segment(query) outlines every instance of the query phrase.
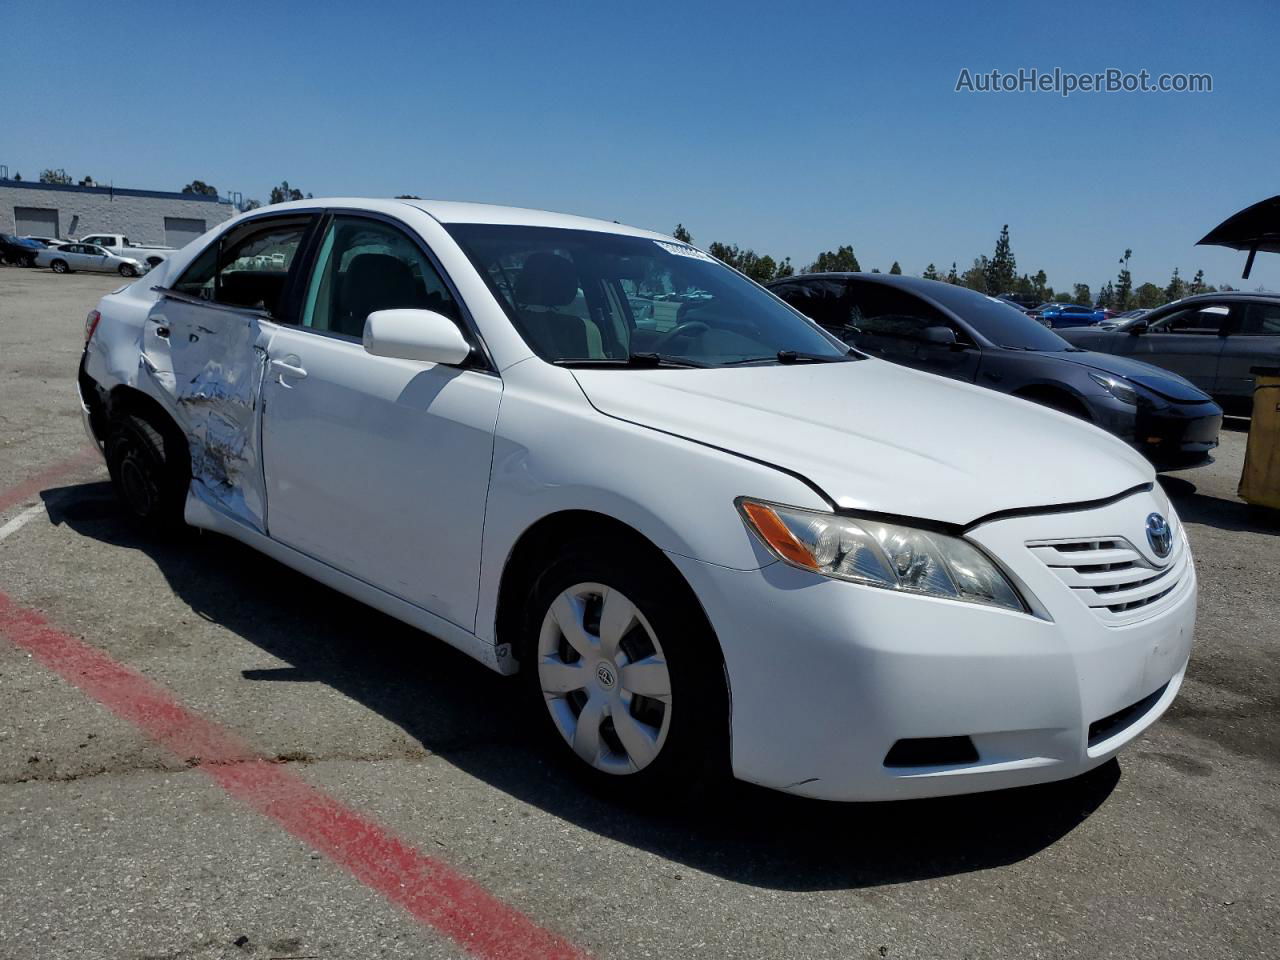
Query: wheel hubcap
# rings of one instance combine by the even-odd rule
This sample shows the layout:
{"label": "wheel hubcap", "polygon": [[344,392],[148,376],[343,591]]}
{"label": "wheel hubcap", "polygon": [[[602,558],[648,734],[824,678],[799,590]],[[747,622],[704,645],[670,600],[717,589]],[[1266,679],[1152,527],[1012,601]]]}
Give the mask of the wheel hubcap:
{"label": "wheel hubcap", "polygon": [[538,643],[538,675],[544,698],[557,729],[579,757],[598,770],[613,774],[632,774],[651,764],[662,750],[671,722],[671,683],[665,656],[650,624],[630,600],[618,590],[596,583],[579,583],[558,595],[544,616]]}

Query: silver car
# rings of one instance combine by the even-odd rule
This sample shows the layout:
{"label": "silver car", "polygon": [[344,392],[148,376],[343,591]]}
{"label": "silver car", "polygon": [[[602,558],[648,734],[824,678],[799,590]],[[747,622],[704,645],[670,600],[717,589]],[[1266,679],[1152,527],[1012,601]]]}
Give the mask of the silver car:
{"label": "silver car", "polygon": [[147,271],[148,267],[135,259],[118,256],[97,245],[81,243],[67,243],[60,246],[41,250],[35,255],[36,266],[51,268],[56,273],[66,273],[79,270],[101,272],[114,272],[126,277],[140,276]]}

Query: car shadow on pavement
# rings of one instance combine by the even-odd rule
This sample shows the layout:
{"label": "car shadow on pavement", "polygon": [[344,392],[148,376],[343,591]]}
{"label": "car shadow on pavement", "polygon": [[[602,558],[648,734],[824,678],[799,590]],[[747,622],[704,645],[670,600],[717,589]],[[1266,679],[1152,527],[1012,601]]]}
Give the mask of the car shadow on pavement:
{"label": "car shadow on pavement", "polygon": [[1181,477],[1158,475],[1158,481],[1173,502],[1182,521],[1210,526],[1224,530],[1276,535],[1280,535],[1280,511],[1245,503],[1237,499],[1229,499],[1200,493],[1194,483]]}
{"label": "car shadow on pavement", "polygon": [[202,617],[238,635],[290,666],[238,673],[224,682],[303,680],[324,683],[394,723],[429,752],[511,796],[584,829],[685,866],[752,886],[791,891],[856,888],[939,877],[1018,862],[1049,846],[1088,818],[1108,797],[1121,776],[1115,760],[1069,782],[955,798],[868,804],[829,803],[794,797],[735,782],[690,805],[674,806],[657,799],[646,805],[623,804],[591,794],[531,733],[515,678],[500,677],[450,647],[319,584],[230,539],[202,532],[171,542],[154,541],[135,532],[115,505],[108,483],[92,483],[46,491],[43,495],[51,521],[116,548],[142,551],[160,568],[176,595]]}

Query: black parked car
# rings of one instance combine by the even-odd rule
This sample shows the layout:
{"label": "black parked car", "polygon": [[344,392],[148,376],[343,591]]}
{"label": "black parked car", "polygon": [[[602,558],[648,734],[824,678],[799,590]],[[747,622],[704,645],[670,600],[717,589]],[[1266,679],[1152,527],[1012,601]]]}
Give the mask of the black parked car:
{"label": "black parked car", "polygon": [[1179,300],[1106,328],[1089,328],[1062,332],[1065,339],[1082,348],[1142,360],[1182,375],[1215,398],[1229,414],[1250,415],[1255,381],[1250,369],[1255,366],[1280,367],[1280,294],[1232,292],[1196,295]]}
{"label": "black parked car", "polygon": [[40,243],[5,233],[0,233],[0,260],[14,265],[33,266],[36,254],[43,248]]}
{"label": "black parked car", "polygon": [[1210,452],[1217,444],[1223,411],[1210,397],[1182,377],[1135,360],[1086,351],[1071,344],[1006,303],[959,286],[907,276],[853,273],[800,275],[768,284],[774,293],[860,351],[898,363],[1019,396],[1090,421],[1129,442],[1160,469],[1177,469],[1210,461]]}

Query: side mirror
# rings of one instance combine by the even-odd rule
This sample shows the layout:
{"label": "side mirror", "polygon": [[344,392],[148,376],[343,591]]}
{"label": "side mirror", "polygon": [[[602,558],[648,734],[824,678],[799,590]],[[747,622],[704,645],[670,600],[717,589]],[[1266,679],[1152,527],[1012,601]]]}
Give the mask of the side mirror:
{"label": "side mirror", "polygon": [[455,323],[447,317],[434,311],[418,309],[392,309],[370,313],[366,320],[363,333],[363,347],[371,355],[453,366],[461,365],[470,357],[472,349]]}
{"label": "side mirror", "polygon": [[1138,336],[1146,333],[1149,328],[1148,322],[1140,320],[1128,328],[1128,332],[1130,336]]}
{"label": "side mirror", "polygon": [[925,328],[923,332],[923,340],[927,343],[940,346],[950,346],[958,343],[955,332],[951,328],[943,326],[934,326]]}

